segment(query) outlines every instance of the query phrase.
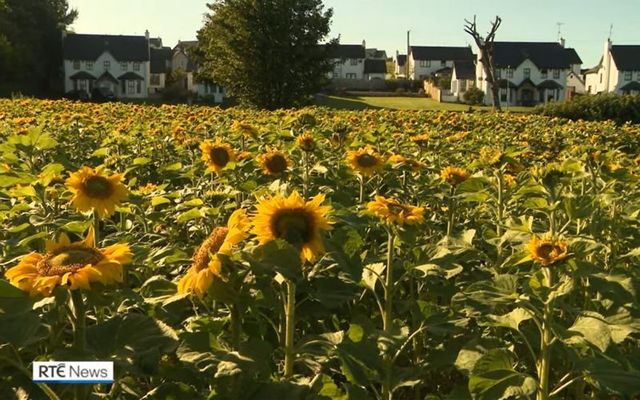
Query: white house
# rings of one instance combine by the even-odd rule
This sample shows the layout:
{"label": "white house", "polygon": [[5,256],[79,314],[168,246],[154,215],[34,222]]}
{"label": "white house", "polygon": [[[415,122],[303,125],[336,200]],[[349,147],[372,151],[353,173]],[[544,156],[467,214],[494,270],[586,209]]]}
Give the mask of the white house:
{"label": "white house", "polygon": [[145,98],[149,95],[150,72],[150,39],[147,31],[146,36],[97,35],[68,33],[63,38],[63,52],[64,82],[65,92],[76,90],[90,93],[97,87],[110,89],[116,97],[125,98]]}
{"label": "white house", "polygon": [[611,41],[607,40],[604,45],[603,54],[599,64],[595,67],[584,72],[586,91],[591,94],[610,92],[621,94],[640,94],[640,45],[612,45]]}
{"label": "white house", "polygon": [[161,92],[166,86],[167,76],[171,70],[172,52],[171,48],[159,46],[161,47],[151,47],[150,52],[150,69],[149,92],[151,94],[156,94]]}
{"label": "white house", "polygon": [[[564,48],[563,43],[547,42],[494,42],[493,47],[494,66],[496,70],[496,77],[500,86],[500,101],[502,105],[509,106],[519,105],[530,106],[542,103],[565,100],[571,92],[568,88],[568,81],[570,73],[579,74],[581,61],[574,49]],[[481,58],[476,64],[476,84],[485,94],[485,103],[490,104],[492,100],[491,88],[487,81]]]}
{"label": "white house", "polygon": [[459,60],[454,62],[452,71],[451,86],[452,95],[456,97],[460,101],[464,100],[464,95],[467,90],[475,86],[476,72],[476,67],[474,62],[467,60]]}
{"label": "white house", "polygon": [[365,59],[364,64],[364,79],[368,80],[379,79],[383,80],[386,78],[387,70],[386,59]]}
{"label": "white house", "polygon": [[407,55],[405,54],[400,54],[396,50],[396,57],[394,61],[395,67],[395,74],[397,78],[405,78],[406,76],[406,67]]}
{"label": "white house", "polygon": [[331,57],[334,67],[333,71],[330,73],[329,78],[336,79],[356,79],[360,80],[365,79],[365,58],[366,60],[365,43],[361,45],[340,44],[335,46]]}
{"label": "white house", "polygon": [[197,76],[198,69],[198,65],[195,61],[192,53],[198,45],[198,41],[179,41],[173,50],[172,61],[172,71],[180,70],[184,72],[185,76],[182,83],[183,87],[190,92],[196,93],[198,97],[204,100],[211,100],[216,103],[222,103],[227,94],[225,88],[210,80],[201,78]]}
{"label": "white house", "polygon": [[408,67],[408,78],[414,80],[424,80],[439,74],[451,74],[453,67],[454,61],[469,61],[473,62],[475,58],[470,47],[454,47],[432,46],[410,46],[407,59]]}

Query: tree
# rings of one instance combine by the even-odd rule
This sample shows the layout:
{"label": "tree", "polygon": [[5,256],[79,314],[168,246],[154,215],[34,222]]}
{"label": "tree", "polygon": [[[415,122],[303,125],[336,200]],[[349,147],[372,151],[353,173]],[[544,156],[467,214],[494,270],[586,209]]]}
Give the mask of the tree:
{"label": "tree", "polygon": [[271,109],[296,106],[305,102],[326,84],[328,73],[333,69],[329,58],[330,46],[319,45],[329,33],[333,10],[324,8],[321,0],[216,0],[207,6],[211,11],[205,18],[205,25],[198,33],[198,47],[200,70],[199,76],[225,86],[230,94],[239,98],[241,102],[263,108]]}
{"label": "tree", "polygon": [[477,32],[476,17],[474,16],[473,22],[469,21],[465,19],[465,32],[473,37],[480,52],[480,61],[482,62],[484,71],[486,76],[486,80],[491,89],[493,102],[493,108],[497,111],[501,111],[501,108],[499,94],[499,87],[495,78],[496,77],[493,56],[493,45],[496,33],[502,21],[500,17],[497,15],[486,38],[484,38]]}
{"label": "tree", "polygon": [[62,33],[77,17],[77,11],[69,9],[68,0],[0,0],[0,89],[20,91],[31,94],[51,94],[52,87],[61,81],[62,53]]}

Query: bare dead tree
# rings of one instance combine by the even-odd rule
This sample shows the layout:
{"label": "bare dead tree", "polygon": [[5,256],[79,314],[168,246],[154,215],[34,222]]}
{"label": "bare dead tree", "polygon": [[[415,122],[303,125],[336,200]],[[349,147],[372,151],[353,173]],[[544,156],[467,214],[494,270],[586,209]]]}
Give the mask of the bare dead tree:
{"label": "bare dead tree", "polygon": [[492,24],[489,32],[485,39],[478,33],[476,21],[476,17],[474,14],[473,23],[465,18],[465,32],[472,36],[480,52],[480,61],[482,62],[487,82],[490,86],[493,100],[493,107],[495,111],[501,111],[498,82],[496,82],[496,78],[493,55],[493,45],[496,33],[501,23],[501,18],[497,16]]}

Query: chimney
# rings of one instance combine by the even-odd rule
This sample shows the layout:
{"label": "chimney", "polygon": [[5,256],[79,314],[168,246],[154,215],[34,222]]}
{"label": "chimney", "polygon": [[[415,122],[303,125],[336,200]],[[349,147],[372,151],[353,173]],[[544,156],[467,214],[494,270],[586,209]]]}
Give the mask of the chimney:
{"label": "chimney", "polygon": [[150,34],[148,30],[145,31],[145,36],[146,40],[149,40],[150,36]]}
{"label": "chimney", "polygon": [[362,47],[366,49],[366,40],[363,40],[362,43]]}
{"label": "chimney", "polygon": [[565,47],[566,41],[564,38],[560,38],[560,44],[563,48]]}

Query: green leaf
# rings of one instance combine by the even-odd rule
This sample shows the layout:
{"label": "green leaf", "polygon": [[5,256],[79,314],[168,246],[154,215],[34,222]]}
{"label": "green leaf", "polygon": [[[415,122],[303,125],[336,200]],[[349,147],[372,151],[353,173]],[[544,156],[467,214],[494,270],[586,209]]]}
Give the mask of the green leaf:
{"label": "green leaf", "polygon": [[517,308],[506,314],[498,316],[496,315],[489,315],[489,318],[495,322],[494,326],[500,326],[505,327],[516,330],[519,330],[519,326],[521,322],[528,320],[532,318],[531,312],[523,308]]}
{"label": "green leaf", "polygon": [[383,263],[373,263],[375,264],[370,264],[364,267],[362,274],[361,284],[370,290],[375,292],[375,287],[377,283],[382,277],[382,272],[386,269],[386,265]]}
{"label": "green leaf", "polygon": [[284,277],[293,281],[300,279],[302,274],[300,254],[300,251],[284,240],[278,239],[267,243],[261,246],[257,247],[253,254],[255,258],[278,272]]}
{"label": "green leaf", "polygon": [[176,162],[165,166],[161,168],[161,170],[166,172],[175,171],[180,171],[178,170],[182,169],[182,163],[178,162]]}
{"label": "green leaf", "polygon": [[529,376],[518,372],[513,369],[514,361],[511,354],[505,350],[499,349],[493,349],[477,361],[472,374],[469,380],[469,390],[475,399],[499,400],[513,397],[518,398],[533,395],[537,389],[537,384],[536,380]]}
{"label": "green leaf", "polygon": [[137,157],[139,158],[135,158],[132,163],[134,165],[145,165],[152,161],[152,159],[147,157]]}
{"label": "green leaf", "polygon": [[165,197],[161,196],[154,196],[151,200],[151,205],[154,206],[154,207],[162,204],[171,203],[171,200]]}
{"label": "green leaf", "polygon": [[580,343],[584,340],[599,349],[600,351],[605,352],[611,342],[611,334],[607,322],[603,316],[594,312],[584,312],[583,314],[579,315],[573,325],[568,329],[568,333],[577,333],[580,335],[575,335],[567,339],[566,342],[571,344]]}
{"label": "green leaf", "polygon": [[190,210],[182,213],[178,215],[177,220],[178,223],[184,223],[192,220],[197,219],[204,217],[204,215],[203,211],[199,208],[193,208]]}

